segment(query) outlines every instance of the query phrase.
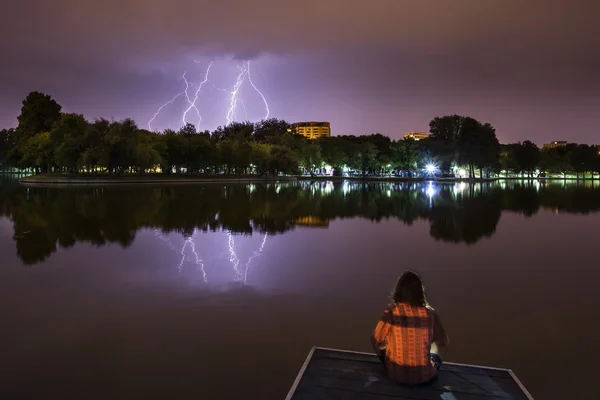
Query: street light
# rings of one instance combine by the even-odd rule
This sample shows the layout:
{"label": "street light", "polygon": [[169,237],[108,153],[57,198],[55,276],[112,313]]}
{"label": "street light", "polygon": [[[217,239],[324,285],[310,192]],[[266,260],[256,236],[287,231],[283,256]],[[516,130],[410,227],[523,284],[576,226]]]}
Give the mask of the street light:
{"label": "street light", "polygon": [[436,172],[438,168],[433,164],[427,164],[425,167],[426,172],[431,175],[432,175]]}

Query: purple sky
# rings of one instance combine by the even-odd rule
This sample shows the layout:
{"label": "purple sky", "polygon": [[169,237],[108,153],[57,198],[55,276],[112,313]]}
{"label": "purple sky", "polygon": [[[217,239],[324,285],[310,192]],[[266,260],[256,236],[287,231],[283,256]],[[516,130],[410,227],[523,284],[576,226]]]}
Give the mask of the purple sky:
{"label": "purple sky", "polygon": [[[236,78],[236,63],[252,59],[253,80],[269,101],[272,116],[289,120],[331,120],[333,134],[359,134],[379,132],[398,139],[407,130],[426,130],[432,116],[459,113],[493,124],[502,142],[530,139],[540,144],[552,140],[566,140],[600,144],[596,120],[600,110],[600,31],[597,17],[600,7],[595,0],[560,1],[554,0],[461,0],[456,2],[385,0],[308,0],[296,1],[274,0],[113,0],[97,1],[75,0],[9,0],[3,3],[3,18],[0,28],[0,127],[15,126],[21,103],[28,92],[36,89],[51,94],[67,111],[82,113],[89,119],[97,117],[133,118],[144,128],[159,106],[182,90],[181,74],[186,71],[190,80],[198,82],[209,62],[214,61],[210,79],[217,86],[231,91]],[[225,123],[229,100],[225,94],[205,85],[197,103],[204,118],[200,128],[210,130]],[[261,98],[247,84],[239,91],[251,121],[265,116]],[[182,97],[160,114],[154,127],[161,129],[178,124],[186,103]],[[240,105],[237,111],[238,119],[247,119]]]}

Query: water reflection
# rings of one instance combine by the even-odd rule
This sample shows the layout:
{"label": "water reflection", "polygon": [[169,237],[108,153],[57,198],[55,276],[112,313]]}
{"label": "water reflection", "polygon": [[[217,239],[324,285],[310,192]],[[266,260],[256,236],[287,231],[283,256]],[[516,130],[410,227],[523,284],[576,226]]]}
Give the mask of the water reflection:
{"label": "water reflection", "polygon": [[[270,236],[283,233],[298,227],[327,228],[331,222],[340,218],[364,218],[376,221],[396,219],[410,225],[418,219],[429,221],[431,237],[448,242],[472,244],[493,234],[503,211],[517,212],[530,217],[545,208],[555,212],[588,213],[600,210],[600,190],[597,184],[540,183],[536,181],[469,184],[461,183],[393,183],[325,182],[271,183],[246,185],[222,184],[165,186],[51,187],[25,187],[6,179],[0,181],[0,214],[12,219],[17,253],[24,264],[34,264],[44,260],[59,248],[68,248],[81,241],[100,246],[116,242],[123,247],[130,247],[140,229],[152,229],[157,237],[179,255],[179,271],[185,262],[192,262],[206,281],[205,261],[197,251],[195,237],[205,231],[222,231],[227,235],[228,257],[237,281],[245,283],[249,267],[263,252]],[[256,233],[262,238],[259,244],[244,261],[237,255],[236,242],[239,235],[251,235]],[[183,244],[175,246],[169,233],[182,234]]]}

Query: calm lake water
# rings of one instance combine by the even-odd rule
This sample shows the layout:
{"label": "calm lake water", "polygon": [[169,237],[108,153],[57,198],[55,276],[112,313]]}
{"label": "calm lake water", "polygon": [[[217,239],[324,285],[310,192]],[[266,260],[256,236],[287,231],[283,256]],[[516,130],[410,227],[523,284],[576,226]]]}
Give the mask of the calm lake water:
{"label": "calm lake water", "polygon": [[408,267],[421,273],[426,283],[430,301],[445,322],[451,341],[447,359],[458,362],[512,368],[536,399],[592,399],[598,368],[600,318],[599,271],[600,184],[517,182],[487,184],[315,183],[237,185],[216,183],[205,185],[27,188],[6,177],[0,179],[0,398],[123,399],[145,398],[200,399],[240,398],[283,399],[312,345],[370,352],[370,335],[387,302],[389,293],[399,274]]}

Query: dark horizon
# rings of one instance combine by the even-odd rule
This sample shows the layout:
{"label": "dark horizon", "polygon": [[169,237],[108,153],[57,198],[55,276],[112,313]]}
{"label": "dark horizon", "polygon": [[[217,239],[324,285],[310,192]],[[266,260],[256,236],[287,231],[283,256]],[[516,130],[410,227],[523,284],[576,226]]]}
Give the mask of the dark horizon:
{"label": "dark horizon", "polygon": [[[143,129],[159,106],[181,91],[181,75],[186,70],[191,81],[198,82],[211,61],[215,63],[209,82],[231,91],[237,74],[236,64],[251,59],[255,83],[266,95],[272,116],[291,121],[322,120],[331,122],[333,135],[381,133],[397,140],[407,131],[426,131],[433,116],[456,114],[467,115],[495,126],[500,143],[530,140],[539,145],[555,140],[599,145],[594,117],[600,105],[600,57],[595,49],[600,48],[600,32],[594,16],[599,7],[595,2],[582,0],[576,8],[563,1],[527,1],[480,2],[467,0],[453,6],[430,2],[403,2],[383,0],[374,5],[356,1],[303,2],[303,6],[292,6],[269,0],[257,0],[250,4],[230,0],[227,6],[184,0],[143,2],[126,0],[107,8],[107,3],[82,5],[74,0],[58,0],[51,5],[27,0],[8,3],[5,22],[0,28],[0,52],[6,55],[0,75],[0,129],[14,127],[21,104],[28,92],[36,90],[52,95],[63,107],[64,112],[82,113],[89,120],[99,117],[120,119],[131,118]],[[226,122],[228,96],[208,85],[201,93],[198,105],[204,117],[200,128],[212,130]],[[246,86],[239,93],[246,101],[248,120],[262,119],[265,112],[261,99]],[[185,104],[175,104],[162,115],[157,127],[160,131],[179,120]],[[240,107],[237,120],[247,119]]]}

